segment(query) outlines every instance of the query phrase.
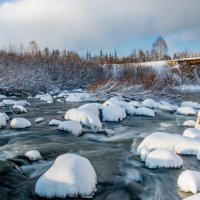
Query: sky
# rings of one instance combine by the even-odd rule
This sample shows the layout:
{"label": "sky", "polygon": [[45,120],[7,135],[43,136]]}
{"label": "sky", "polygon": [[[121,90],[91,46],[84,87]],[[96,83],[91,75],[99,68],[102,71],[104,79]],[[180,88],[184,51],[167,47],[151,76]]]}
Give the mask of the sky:
{"label": "sky", "polygon": [[169,54],[180,51],[188,50],[199,53],[200,51],[200,0],[8,0],[0,0],[0,47],[4,48],[10,44],[20,45],[20,43],[27,44],[32,40],[36,40],[41,48],[48,47],[52,49],[61,49],[74,50],[84,54],[84,52],[89,51],[96,54],[101,48],[105,52],[112,52],[116,49],[119,55],[125,55],[129,54],[135,49],[139,49],[150,50],[153,42],[160,35],[166,40],[169,50]]}

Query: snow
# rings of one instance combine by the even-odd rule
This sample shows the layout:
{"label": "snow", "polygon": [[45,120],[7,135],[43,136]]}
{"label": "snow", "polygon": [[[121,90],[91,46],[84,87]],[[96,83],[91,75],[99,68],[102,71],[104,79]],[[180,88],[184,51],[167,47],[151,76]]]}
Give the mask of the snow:
{"label": "snow", "polygon": [[65,101],[70,102],[93,102],[97,101],[97,98],[92,95],[93,94],[87,93],[68,93],[68,95],[65,100]]}
{"label": "snow", "polygon": [[109,105],[107,106],[103,106],[102,109],[102,119],[103,121],[114,122],[122,121],[125,117],[126,119],[126,114],[124,109],[119,106],[115,105]]}
{"label": "snow", "polygon": [[181,91],[182,92],[196,92],[200,91],[200,85],[182,85],[174,88],[177,89]]}
{"label": "snow", "polygon": [[17,113],[26,113],[27,111],[25,107],[21,105],[16,105],[16,103],[13,107],[13,110]]}
{"label": "snow", "polygon": [[168,111],[171,112],[176,111],[178,107],[170,104],[171,103],[165,102],[161,102],[161,104],[157,107],[160,109],[164,111]]}
{"label": "snow", "polygon": [[[197,141],[191,138],[183,136],[184,135],[173,134],[162,132],[154,132],[146,137],[141,143],[137,149],[137,152],[144,157],[149,153],[147,152],[157,149],[164,149],[172,151],[178,153],[176,154],[193,155],[197,155],[197,153],[200,149],[200,143]],[[144,152],[145,149],[145,154]]]}
{"label": "snow", "polygon": [[58,127],[59,130],[66,131],[76,136],[79,136],[82,132],[82,127],[80,123],[76,121],[63,121],[65,122],[61,122]]}
{"label": "snow", "polygon": [[5,113],[0,113],[0,117],[4,117],[7,122],[9,119],[8,115]]}
{"label": "snow", "polygon": [[194,120],[188,120],[186,121],[181,125],[189,127],[194,127],[196,123]]}
{"label": "snow", "polygon": [[0,129],[6,127],[7,124],[5,116],[1,113],[0,114]]}
{"label": "snow", "polygon": [[192,192],[194,194],[200,191],[200,172],[197,171],[187,170],[185,171],[184,171],[179,175],[178,180],[178,186],[181,191],[186,192]]}
{"label": "snow", "polygon": [[200,193],[193,195],[186,198],[183,199],[185,200],[200,200]]}
{"label": "snow", "polygon": [[76,89],[73,89],[73,92],[78,93],[82,93],[84,91],[80,88]]}
{"label": "snow", "polygon": [[62,122],[59,120],[53,119],[49,121],[49,126],[57,126]]}
{"label": "snow", "polygon": [[183,136],[190,137],[191,138],[195,138],[196,136],[200,136],[200,130],[195,128],[189,128],[185,130],[183,134]]}
{"label": "snow", "polygon": [[154,117],[155,116],[155,112],[151,109],[146,107],[140,107],[136,109],[136,115],[147,116]]}
{"label": "snow", "polygon": [[139,66],[146,67],[150,67],[157,71],[157,72],[162,73],[164,70],[165,72],[167,68],[170,68],[168,64],[167,65],[166,61],[151,61],[149,62],[144,62],[136,64]]}
{"label": "snow", "polygon": [[41,117],[40,117],[35,119],[35,123],[39,123],[43,121],[45,119]]}
{"label": "snow", "polygon": [[100,108],[101,110],[101,105],[100,107],[101,104],[98,105],[97,103],[87,103],[89,104],[85,104],[79,107],[78,109],[80,110],[84,110],[89,111],[98,117],[99,117],[99,113],[100,115],[99,110]]}
{"label": "snow", "polygon": [[188,107],[180,107],[177,109],[177,113],[183,115],[196,115],[197,114],[195,110],[191,107],[187,106]]}
{"label": "snow", "polygon": [[102,126],[100,119],[95,115],[89,111],[77,109],[73,108],[75,109],[71,109],[66,112],[65,116],[65,120],[72,120],[80,122],[83,126],[84,125],[93,130],[99,130],[103,127]]}
{"label": "snow", "polygon": [[31,122],[28,120],[24,118],[13,118],[10,124],[12,128],[16,129],[20,129],[30,127],[31,126]]}
{"label": "snow", "polygon": [[[195,128],[200,129],[200,118],[198,115],[198,117],[195,124]],[[199,115],[199,113],[197,114]]]}
{"label": "snow", "polygon": [[153,108],[155,108],[157,106],[157,102],[156,102],[152,99],[148,99],[144,100],[141,104],[142,107]]}
{"label": "snow", "polygon": [[65,92],[63,92],[59,94],[58,93],[57,98],[65,98],[68,94]]}
{"label": "snow", "polygon": [[5,99],[2,101],[4,105],[14,105],[16,102],[17,101],[9,99]]}
{"label": "snow", "polygon": [[39,179],[36,184],[35,189],[36,194],[42,197],[53,198],[55,197],[64,198],[68,196],[71,197],[78,197],[79,195],[83,198],[92,198],[96,190],[97,177],[94,169],[89,160],[81,156],[69,153],[67,153],[58,157],[55,161],[52,167],[45,172]]}
{"label": "snow", "polygon": [[195,109],[200,109],[200,104],[198,102],[186,101],[181,103],[181,107],[191,107]]}
{"label": "snow", "polygon": [[30,106],[30,103],[25,100],[17,100],[19,101],[15,101],[16,106],[17,105],[26,106]]}
{"label": "snow", "polygon": [[129,104],[133,106],[134,107],[139,107],[140,105],[141,104],[137,101],[132,101],[127,104]]}
{"label": "snow", "polygon": [[53,102],[53,99],[51,95],[47,93],[48,94],[40,95],[36,95],[35,98],[37,99],[41,99],[39,100],[44,101],[50,104],[54,103]]}
{"label": "snow", "polygon": [[0,94],[0,99],[6,99],[7,97],[7,96]]}
{"label": "snow", "polygon": [[29,160],[34,161],[36,161],[42,159],[40,152],[36,150],[31,150],[25,153],[25,157],[29,158]]}
{"label": "snow", "polygon": [[171,151],[164,149],[157,149],[147,154],[147,156],[145,162],[146,166],[150,168],[163,168],[161,167],[168,168],[180,168],[182,166],[183,162],[182,158],[178,155]]}

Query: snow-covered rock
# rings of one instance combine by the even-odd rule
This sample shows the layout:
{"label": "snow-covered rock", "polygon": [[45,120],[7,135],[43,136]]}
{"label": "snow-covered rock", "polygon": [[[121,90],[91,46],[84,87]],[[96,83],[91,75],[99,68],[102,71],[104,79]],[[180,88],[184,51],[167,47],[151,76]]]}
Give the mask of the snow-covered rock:
{"label": "snow-covered rock", "polygon": [[194,127],[196,122],[193,120],[189,120],[185,121],[182,125],[183,126],[190,127]]}
{"label": "snow-covered rock", "polygon": [[24,118],[13,118],[10,124],[11,126],[11,128],[18,129],[26,128],[31,126],[31,122],[28,120]]}
{"label": "snow-covered rock", "polygon": [[57,98],[63,98],[67,97],[68,94],[65,92],[63,92],[59,94],[58,93]]}
{"label": "snow-covered rock", "polygon": [[200,130],[195,128],[188,128],[184,131],[183,136],[184,136],[192,138],[195,138],[196,136],[200,136]]}
{"label": "snow-covered rock", "polygon": [[7,122],[9,119],[8,115],[5,113],[0,113],[0,117],[4,117]]}
{"label": "snow-covered rock", "polygon": [[197,114],[195,110],[191,107],[180,107],[177,109],[177,113],[183,115],[196,115]]}
{"label": "snow-covered rock", "polygon": [[157,107],[157,102],[156,102],[152,99],[145,99],[141,104],[142,107],[152,108],[150,109]]}
{"label": "snow-covered rock", "polygon": [[29,160],[34,161],[36,161],[42,159],[40,152],[36,150],[31,150],[25,153],[25,157],[29,158]]}
{"label": "snow-covered rock", "polygon": [[26,106],[30,106],[30,103],[25,100],[17,100],[19,101],[15,101],[16,106],[17,105]]}
{"label": "snow-covered rock", "polygon": [[165,104],[161,104],[158,108],[164,111],[169,111],[170,112],[174,111],[174,106]]}
{"label": "snow-covered rock", "polygon": [[65,122],[61,122],[58,127],[59,130],[66,131],[76,136],[79,136],[82,132],[82,127],[80,123],[81,122],[73,121],[63,121]]}
{"label": "snow-covered rock", "polygon": [[129,104],[133,106],[134,107],[139,107],[140,105],[141,104],[137,101],[132,101],[127,104]]}
{"label": "snow-covered rock", "polygon": [[[164,149],[175,152],[178,154],[191,155],[197,155],[198,151],[200,151],[200,142],[188,137],[182,136],[184,135],[173,134],[162,132],[156,132],[149,135],[145,138],[144,139],[138,147],[137,150],[137,151],[141,156],[141,152],[144,159],[148,153],[149,152],[156,149]],[[144,150],[142,149],[145,149],[146,155],[144,154]]]}
{"label": "snow-covered rock", "polygon": [[7,97],[7,96],[0,94],[0,99],[6,99]]}
{"label": "snow-covered rock", "polygon": [[198,102],[186,101],[181,103],[181,107],[191,107],[195,109],[200,109],[200,104]]}
{"label": "snow-covered rock", "polygon": [[73,92],[78,93],[82,93],[84,91],[80,88],[76,88],[78,89],[73,89]]}
{"label": "snow-covered rock", "polygon": [[68,196],[71,197],[76,197],[80,196],[83,198],[92,198],[96,190],[97,177],[94,169],[89,160],[83,157],[73,154],[68,153],[60,156],[56,159],[52,167],[45,172],[39,179],[36,184],[35,189],[36,194],[42,197],[53,198],[55,197],[64,198]]}
{"label": "snow-covered rock", "polygon": [[0,114],[0,129],[5,128],[7,124],[5,116],[1,113]]}
{"label": "snow-covered rock", "polygon": [[45,118],[40,117],[35,119],[35,123],[39,123],[45,120],[43,119]]}
{"label": "snow-covered rock", "polygon": [[155,112],[151,109],[146,107],[140,107],[136,109],[136,115],[144,116],[148,116],[153,117],[155,116]]}
{"label": "snow-covered rock", "polygon": [[200,193],[196,193],[198,194],[195,194],[183,199],[184,200],[200,200]]}
{"label": "snow-covered rock", "polygon": [[68,120],[72,120],[80,122],[82,125],[86,126],[91,129],[94,130],[98,130],[102,128],[102,125],[100,119],[95,115],[89,111],[77,109],[71,109],[67,111],[65,115],[65,119]]}
{"label": "snow-covered rock", "polygon": [[89,111],[98,117],[99,117],[99,113],[100,115],[99,110],[101,108],[100,105],[99,105],[96,103],[88,103],[86,104],[85,104],[79,107],[78,109],[80,110],[84,110]]}
{"label": "snow-covered rock", "polygon": [[173,152],[165,149],[157,149],[147,154],[147,156],[145,162],[146,166],[150,168],[163,168],[161,167],[168,168],[180,168],[182,166],[183,162],[182,158],[180,156]]}
{"label": "snow-covered rock", "polygon": [[65,101],[70,102],[96,102],[97,100],[97,98],[91,94],[89,93],[68,93],[68,95],[65,100]]}
{"label": "snow-covered rock", "polygon": [[54,103],[53,102],[53,99],[51,95],[52,94],[47,94],[49,93],[41,95],[36,95],[35,98],[37,99],[41,99],[39,100],[44,101],[50,104]]}
{"label": "snow-covered rock", "polygon": [[13,107],[14,112],[18,114],[24,113],[28,112],[27,111],[25,107],[21,105],[16,105],[16,103]]}
{"label": "snow-covered rock", "polygon": [[17,101],[9,99],[5,99],[1,102],[5,105],[14,105],[16,102]]}
{"label": "snow-covered rock", "polygon": [[59,120],[53,119],[49,121],[49,126],[57,126],[62,122]]}
{"label": "snow-covered rock", "polygon": [[121,107],[116,105],[110,105],[108,106],[103,106],[102,109],[102,119],[103,121],[114,122],[122,121],[126,116],[125,110]]}
{"label": "snow-covered rock", "polygon": [[178,186],[181,191],[186,192],[191,192],[195,194],[196,193],[200,191],[200,172],[197,171],[187,170],[185,171],[184,171],[179,175],[178,180]]}

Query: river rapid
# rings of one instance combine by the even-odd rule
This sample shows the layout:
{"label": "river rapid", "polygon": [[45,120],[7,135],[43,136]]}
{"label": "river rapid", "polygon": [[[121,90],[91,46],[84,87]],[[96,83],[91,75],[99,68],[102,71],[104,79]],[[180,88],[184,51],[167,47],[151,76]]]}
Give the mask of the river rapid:
{"label": "river rapid", "polygon": [[[11,119],[16,116],[28,118],[32,123],[32,127],[21,130],[15,130],[11,129],[9,123],[6,128],[0,130],[0,200],[29,200],[44,199],[37,196],[34,192],[34,188],[37,180],[53,163],[56,157],[65,153],[74,153],[88,158],[94,167],[97,174],[98,180],[97,191],[93,199],[98,200],[127,200],[131,199],[152,200],[179,200],[192,194],[180,192],[177,186],[177,179],[181,172],[188,169],[200,171],[200,162],[193,156],[181,156],[183,159],[183,167],[179,169],[148,169],[137,154],[136,150],[141,141],[148,135],[154,132],[159,131],[182,134],[185,128],[181,124],[186,120],[191,119],[196,120],[195,116],[184,116],[156,110],[157,115],[154,117],[137,117],[139,116],[128,117],[120,123],[103,123],[103,131],[94,133],[85,128],[82,136],[76,137],[65,132],[58,131],[56,127],[49,127],[48,122],[52,119],[56,119],[63,120],[64,113],[69,109],[77,107],[85,103],[62,103],[56,102],[52,104],[47,104],[36,99],[27,99],[31,104],[27,109],[27,113],[18,115],[9,112],[9,108],[0,109],[1,112],[6,111]],[[43,159],[36,162],[30,162],[27,158],[23,156],[26,151],[34,149],[40,151]],[[192,100],[200,103],[200,93],[185,95],[184,100]],[[40,123],[33,122],[39,117],[43,117],[44,121]]]}

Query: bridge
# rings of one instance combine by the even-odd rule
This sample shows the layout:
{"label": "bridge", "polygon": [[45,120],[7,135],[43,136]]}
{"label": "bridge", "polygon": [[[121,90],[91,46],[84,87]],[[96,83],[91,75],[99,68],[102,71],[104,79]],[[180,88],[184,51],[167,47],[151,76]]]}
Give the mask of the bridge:
{"label": "bridge", "polygon": [[178,64],[187,64],[188,66],[193,65],[199,65],[200,63],[200,57],[194,57],[190,58],[186,58],[178,59],[168,60],[167,63],[172,66],[176,66]]}

